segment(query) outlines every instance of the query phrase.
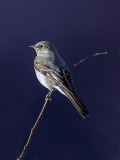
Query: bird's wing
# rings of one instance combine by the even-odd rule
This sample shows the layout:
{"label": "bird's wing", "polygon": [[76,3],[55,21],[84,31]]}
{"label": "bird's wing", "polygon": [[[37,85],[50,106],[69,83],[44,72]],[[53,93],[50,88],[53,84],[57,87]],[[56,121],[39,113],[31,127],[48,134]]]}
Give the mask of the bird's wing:
{"label": "bird's wing", "polygon": [[64,67],[62,67],[58,69],[54,69],[50,67],[42,62],[40,62],[36,60],[34,62],[34,68],[41,73],[47,77],[55,81],[56,83],[56,84],[60,85],[68,90],[74,91],[73,82],[70,72],[66,66]]}
{"label": "bird's wing", "polygon": [[84,118],[88,115],[89,115],[89,114],[86,109],[84,105],[80,99],[76,94],[74,91],[72,79],[70,72],[67,68],[68,67],[62,67],[58,69],[54,69],[43,63],[44,62],[35,61],[34,64],[35,69],[44,75],[50,80],[54,81],[57,84],[55,85],[61,86],[61,88],[63,92],[70,100],[79,112]]}

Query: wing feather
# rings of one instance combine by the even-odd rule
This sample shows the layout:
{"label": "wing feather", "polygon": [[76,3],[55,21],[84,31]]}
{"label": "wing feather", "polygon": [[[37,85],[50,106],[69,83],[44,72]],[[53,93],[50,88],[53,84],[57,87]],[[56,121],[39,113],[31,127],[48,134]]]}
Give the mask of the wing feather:
{"label": "wing feather", "polygon": [[70,90],[73,91],[74,91],[73,82],[72,77],[69,70],[66,66],[64,67],[62,67],[58,69],[54,69],[50,67],[42,62],[38,62],[36,59],[34,62],[34,68],[41,73],[47,77],[51,79],[56,81],[58,84],[59,85],[60,85],[70,91]]}

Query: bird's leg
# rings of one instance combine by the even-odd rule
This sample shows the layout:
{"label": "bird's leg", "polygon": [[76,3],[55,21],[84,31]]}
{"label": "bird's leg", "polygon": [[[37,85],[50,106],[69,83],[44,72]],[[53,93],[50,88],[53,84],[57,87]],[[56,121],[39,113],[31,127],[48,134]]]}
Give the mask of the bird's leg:
{"label": "bird's leg", "polygon": [[45,100],[49,103],[50,101],[51,103],[51,98],[50,98],[54,90],[50,90],[46,96]]}

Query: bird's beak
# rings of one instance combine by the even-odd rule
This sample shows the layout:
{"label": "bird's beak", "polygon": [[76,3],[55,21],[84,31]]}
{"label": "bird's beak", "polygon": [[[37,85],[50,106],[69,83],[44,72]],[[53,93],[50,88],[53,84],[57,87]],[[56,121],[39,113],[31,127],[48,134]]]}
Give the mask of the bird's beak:
{"label": "bird's beak", "polygon": [[35,45],[30,45],[32,46],[28,46],[35,49]]}

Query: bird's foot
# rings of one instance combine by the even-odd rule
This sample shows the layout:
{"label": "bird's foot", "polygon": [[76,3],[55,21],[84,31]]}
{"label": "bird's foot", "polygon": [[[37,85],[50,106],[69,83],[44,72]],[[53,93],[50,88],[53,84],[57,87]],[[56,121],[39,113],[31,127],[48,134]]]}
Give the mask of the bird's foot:
{"label": "bird's foot", "polygon": [[48,103],[51,102],[51,98],[50,98],[54,90],[50,91],[49,90],[48,94],[47,94],[45,99]]}
{"label": "bird's foot", "polygon": [[46,96],[46,100],[48,103],[51,102],[51,98],[48,96]]}
{"label": "bird's foot", "polygon": [[49,94],[47,94],[45,99],[48,103],[51,102],[51,99]]}

